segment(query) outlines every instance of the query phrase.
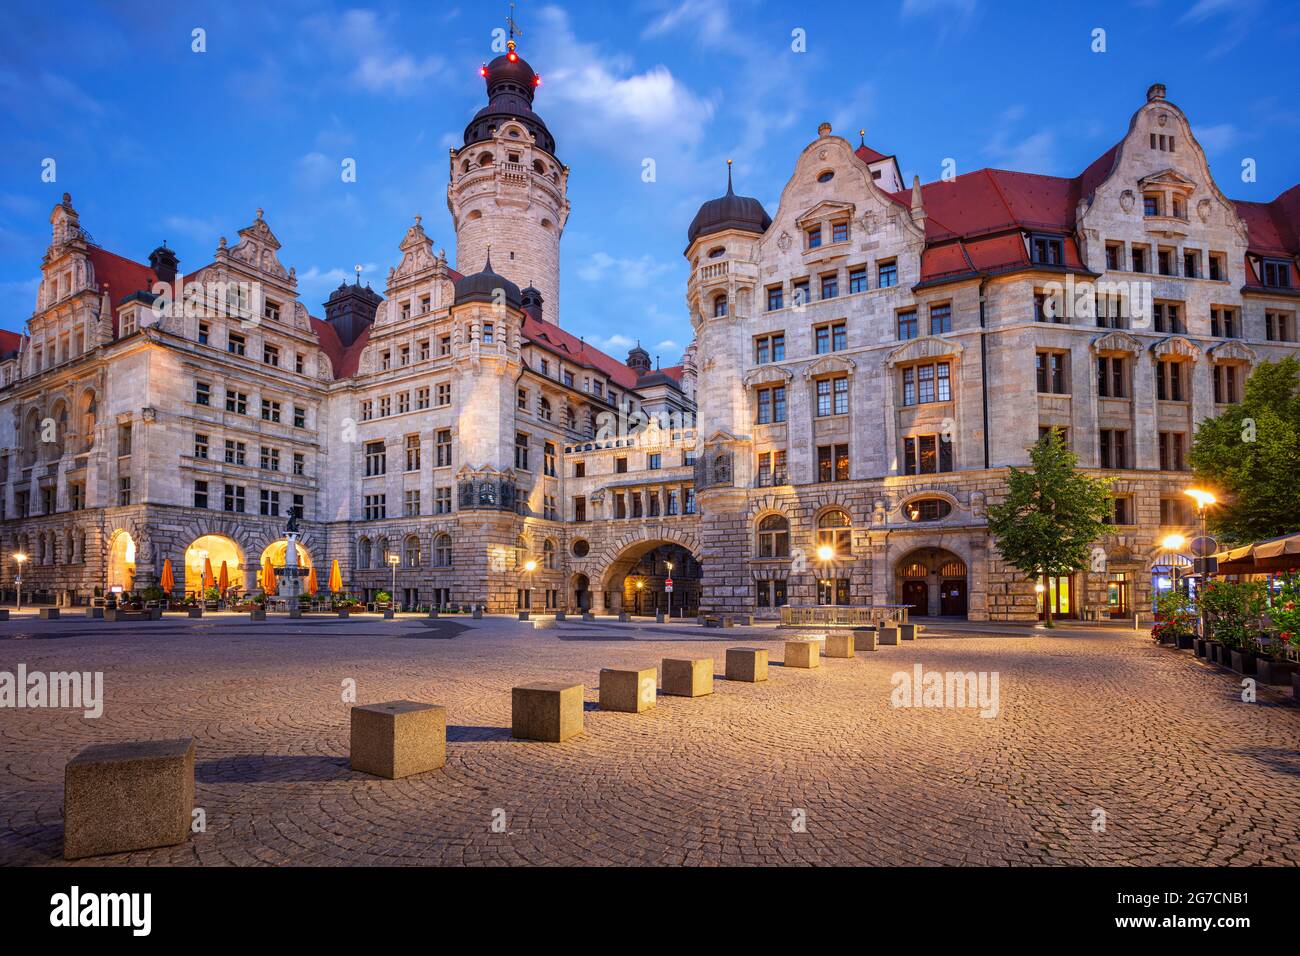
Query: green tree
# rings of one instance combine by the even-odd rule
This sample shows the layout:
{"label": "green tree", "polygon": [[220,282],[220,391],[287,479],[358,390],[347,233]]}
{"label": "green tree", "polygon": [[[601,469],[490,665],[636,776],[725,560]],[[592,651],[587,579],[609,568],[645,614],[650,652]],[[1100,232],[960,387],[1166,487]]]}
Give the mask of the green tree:
{"label": "green tree", "polygon": [[1256,366],[1246,383],[1243,401],[1227,408],[1221,415],[1200,422],[1188,458],[1197,479],[1216,490],[1221,503],[1207,513],[1208,526],[1225,544],[1244,543],[1300,531],[1300,405],[1300,362],[1293,356],[1274,362],[1264,362]]}
{"label": "green tree", "polygon": [[[1077,470],[1077,456],[1068,449],[1058,429],[1050,429],[1031,450],[1031,470],[1009,469],[1006,499],[988,508],[988,524],[1002,558],[1033,581],[1066,574],[1088,567],[1091,544],[1108,529],[1103,520],[1111,511],[1108,479],[1095,479]],[[1047,627],[1053,626],[1050,602],[1044,596]]]}

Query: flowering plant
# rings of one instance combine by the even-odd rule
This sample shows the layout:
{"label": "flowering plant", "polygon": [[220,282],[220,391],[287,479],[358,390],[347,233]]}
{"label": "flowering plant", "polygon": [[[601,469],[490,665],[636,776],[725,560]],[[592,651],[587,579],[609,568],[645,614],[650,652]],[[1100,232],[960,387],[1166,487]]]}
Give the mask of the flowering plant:
{"label": "flowering plant", "polygon": [[1207,585],[1201,592],[1198,603],[1205,617],[1207,634],[1231,650],[1254,651],[1258,649],[1257,638],[1261,631],[1261,619],[1266,607],[1267,595],[1265,585],[1260,582],[1231,582],[1215,581]]}
{"label": "flowering plant", "polygon": [[1152,638],[1159,643],[1173,643],[1181,636],[1189,636],[1194,633],[1196,616],[1193,603],[1189,597],[1180,591],[1170,591],[1160,595],[1156,602],[1156,619],[1152,628]]}

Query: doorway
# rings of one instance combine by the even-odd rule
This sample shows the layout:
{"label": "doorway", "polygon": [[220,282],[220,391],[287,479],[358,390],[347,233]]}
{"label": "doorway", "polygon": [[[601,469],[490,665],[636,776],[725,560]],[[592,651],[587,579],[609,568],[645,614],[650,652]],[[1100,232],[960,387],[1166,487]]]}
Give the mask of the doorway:
{"label": "doorway", "polygon": [[941,582],[941,614],[945,616],[960,616],[964,617],[967,613],[967,583],[965,578],[959,579],[946,579]]}
{"label": "doorway", "polygon": [[924,580],[908,580],[903,582],[902,595],[902,603],[911,606],[908,616],[928,616],[929,612],[928,599],[928,586]]}

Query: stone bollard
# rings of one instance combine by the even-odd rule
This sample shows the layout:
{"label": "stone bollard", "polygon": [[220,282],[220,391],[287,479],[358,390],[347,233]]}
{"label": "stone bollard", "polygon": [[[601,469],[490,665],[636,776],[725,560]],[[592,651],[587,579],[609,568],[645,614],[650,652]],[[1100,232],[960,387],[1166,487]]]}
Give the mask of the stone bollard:
{"label": "stone bollard", "polygon": [[60,617],[60,609],[56,607],[40,608],[38,614],[39,618],[43,620],[58,620]]}
{"label": "stone bollard", "polygon": [[827,634],[825,645],[825,656],[835,658],[853,658],[855,654],[855,638],[852,632],[837,631]]}
{"label": "stone bollard", "polygon": [[430,619],[437,619],[439,616],[439,612],[436,607],[432,607],[429,611],[427,617]]}
{"label": "stone bollard", "polygon": [[530,612],[525,610],[518,612],[518,621],[528,621],[530,618]]}
{"label": "stone bollard", "polygon": [[250,611],[250,621],[266,621],[266,611],[263,609]]}
{"label": "stone bollard", "polygon": [[[187,609],[187,617],[193,619],[203,617],[203,608],[192,607],[192,608]],[[99,609],[90,609],[94,611]],[[88,613],[88,616],[93,616]]]}
{"label": "stone bollard", "polygon": [[302,619],[302,614],[301,607],[297,605],[289,607],[288,616],[291,619]]}
{"label": "stone bollard", "polygon": [[582,620],[585,622],[594,622],[596,618],[595,614],[591,612],[584,612],[582,615]]}
{"label": "stone bollard", "polygon": [[626,623],[630,622],[630,615],[626,612],[620,612],[618,615],[618,623]]}
{"label": "stone bollard", "polygon": [[882,625],[879,631],[879,644],[885,646],[900,645],[899,629],[893,625]]}
{"label": "stone bollard", "polygon": [[401,700],[365,706],[354,706],[351,710],[350,765],[352,769],[388,779],[396,779],[440,768],[445,765],[446,745],[446,712],[443,706]]}
{"label": "stone bollard", "polygon": [[345,608],[337,610],[337,616],[342,619],[346,619],[349,618],[350,614],[349,610]]}
{"label": "stone bollard", "polygon": [[394,610],[390,608],[383,611],[383,620],[395,620],[395,614]]}
{"label": "stone bollard", "polygon": [[714,660],[710,657],[697,659],[663,659],[661,664],[662,678],[662,693],[673,696],[696,697],[711,695],[713,691]]}
{"label": "stone bollard", "polygon": [[877,648],[877,635],[875,629],[860,628],[856,628],[852,630],[853,640],[853,646],[855,651],[875,651]]}
{"label": "stone bollard", "polygon": [[0,621],[10,621],[10,613],[9,609],[0,609]]}
{"label": "stone bollard", "polygon": [[656,623],[661,624],[665,622],[664,612],[661,610],[656,610]]}
{"label": "stone bollard", "polygon": [[768,649],[758,648],[738,647],[727,649],[725,675],[728,680],[757,683],[768,680]]}
{"label": "stone bollard", "polygon": [[186,842],[191,828],[195,788],[195,745],[191,738],[93,745],[84,749],[66,765],[64,795],[64,858],[73,859],[174,845]]}
{"label": "stone bollard", "polygon": [[556,622],[565,622],[567,619],[565,612],[560,611],[555,613],[554,618]]}
{"label": "stone bollard", "polygon": [[639,669],[602,668],[599,677],[599,702],[602,710],[632,713],[639,713],[655,707],[656,701],[656,669],[652,667]]}
{"label": "stone bollard", "polygon": [[916,640],[918,636],[917,625],[904,623],[898,626],[899,634],[901,640],[906,641]]}
{"label": "stone bollard", "polygon": [[481,607],[475,607],[472,612],[472,619],[478,620],[482,619],[483,612]]}
{"label": "stone bollard", "polygon": [[582,684],[539,683],[512,688],[512,736],[516,738],[549,742],[562,742],[583,733],[584,688]]}
{"label": "stone bollard", "polygon": [[784,665],[788,668],[810,669],[820,667],[819,642],[810,640],[785,641]]}

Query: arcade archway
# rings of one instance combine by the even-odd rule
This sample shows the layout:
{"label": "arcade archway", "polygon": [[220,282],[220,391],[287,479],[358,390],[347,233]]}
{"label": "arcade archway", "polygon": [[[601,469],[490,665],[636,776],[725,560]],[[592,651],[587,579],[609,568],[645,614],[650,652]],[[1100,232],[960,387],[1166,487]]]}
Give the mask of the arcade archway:
{"label": "arcade archway", "polygon": [[[610,611],[626,611],[633,614],[651,615],[659,610],[679,616],[690,616],[698,613],[701,595],[702,565],[692,552],[677,542],[662,540],[648,540],[627,546],[609,563],[603,576],[602,587],[606,609]],[[671,577],[673,591],[666,590]]]}
{"label": "arcade archway", "polygon": [[116,530],[111,537],[108,556],[106,584],[109,590],[120,588],[124,591],[130,591],[133,586],[136,568],[136,545],[130,533],[124,530]]}
{"label": "arcade archway", "polygon": [[233,540],[221,535],[204,535],[195,540],[186,550],[184,562],[185,568],[185,589],[187,593],[198,593],[202,591],[205,568],[209,563],[214,581],[218,587],[222,562],[226,564],[228,588],[232,590],[244,590],[246,586],[243,569],[244,559],[243,552]]}
{"label": "arcade archway", "polygon": [[927,546],[910,552],[897,563],[895,570],[896,593],[894,603],[910,605],[909,615],[914,617],[935,616],[953,616],[966,617],[968,610],[968,569],[965,561],[959,556],[945,549]]}

